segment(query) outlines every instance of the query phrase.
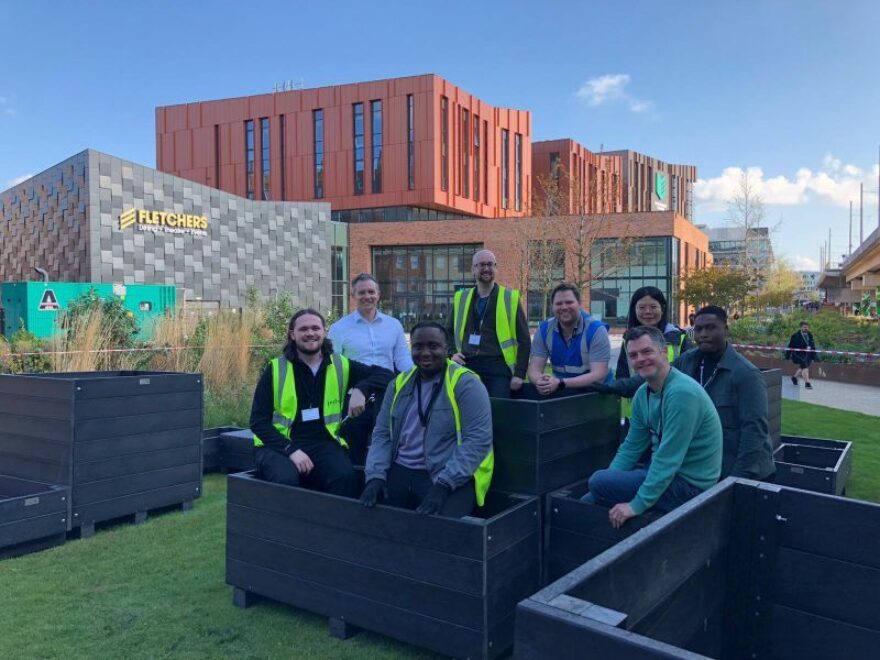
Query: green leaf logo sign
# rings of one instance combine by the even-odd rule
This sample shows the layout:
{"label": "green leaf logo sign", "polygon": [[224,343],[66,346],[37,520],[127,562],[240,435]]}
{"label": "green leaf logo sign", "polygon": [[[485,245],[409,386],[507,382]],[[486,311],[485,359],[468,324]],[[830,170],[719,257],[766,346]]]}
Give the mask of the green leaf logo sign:
{"label": "green leaf logo sign", "polygon": [[658,200],[664,200],[667,195],[667,176],[664,174],[659,172],[655,172],[654,190]]}

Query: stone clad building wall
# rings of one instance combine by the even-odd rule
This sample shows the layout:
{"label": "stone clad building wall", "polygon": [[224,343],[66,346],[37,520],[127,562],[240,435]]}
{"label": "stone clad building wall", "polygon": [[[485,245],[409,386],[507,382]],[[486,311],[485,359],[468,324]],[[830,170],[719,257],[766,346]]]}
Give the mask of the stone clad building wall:
{"label": "stone clad building wall", "polygon": [[[0,281],[33,280],[35,264],[46,269],[52,281],[86,281],[129,284],[138,283],[176,285],[179,300],[219,301],[222,307],[243,307],[250,287],[267,296],[289,290],[296,304],[329,309],[331,284],[330,263],[331,228],[329,203],[255,202],[96,151],[87,150],[0,194]],[[126,213],[135,218],[137,210],[208,218],[204,236],[197,232],[175,233],[137,222],[124,226],[119,217]]]}

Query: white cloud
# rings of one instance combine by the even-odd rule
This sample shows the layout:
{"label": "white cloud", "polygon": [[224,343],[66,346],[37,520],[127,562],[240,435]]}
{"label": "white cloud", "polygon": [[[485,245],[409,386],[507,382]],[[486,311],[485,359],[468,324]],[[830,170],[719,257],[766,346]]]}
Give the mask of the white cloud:
{"label": "white cloud", "polygon": [[1,113],[7,116],[16,116],[16,110],[11,105],[10,100],[6,97],[0,95],[0,113]]}
{"label": "white cloud", "polygon": [[606,74],[586,81],[576,92],[577,97],[586,100],[589,105],[593,107],[612,102],[625,102],[633,113],[644,113],[653,109],[654,102],[637,98],[628,93],[626,89],[632,78],[627,74]]}
{"label": "white cloud", "polygon": [[790,264],[794,270],[803,271],[819,271],[819,261],[802,255],[794,255],[789,257]]}
{"label": "white cloud", "polygon": [[5,189],[8,189],[14,187],[23,182],[33,177],[34,175],[33,173],[29,173],[14,178],[8,181]]}
{"label": "white cloud", "polygon": [[724,210],[727,204],[738,192],[743,171],[747,172],[755,191],[766,205],[791,206],[815,202],[822,202],[846,208],[850,201],[858,202],[860,183],[864,183],[866,195],[876,186],[878,170],[876,164],[869,173],[851,163],[845,165],[831,154],[826,154],[822,162],[822,170],[815,172],[806,167],[799,168],[792,177],[782,175],[766,178],[762,168],[754,166],[744,169],[740,167],[726,167],[719,176],[707,179],[699,179],[695,187],[695,196],[701,211],[712,212]]}

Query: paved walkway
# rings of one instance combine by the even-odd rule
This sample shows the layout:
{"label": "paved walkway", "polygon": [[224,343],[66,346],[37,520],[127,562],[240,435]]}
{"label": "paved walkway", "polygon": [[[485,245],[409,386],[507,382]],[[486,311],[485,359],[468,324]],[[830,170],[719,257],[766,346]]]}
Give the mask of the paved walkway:
{"label": "paved walkway", "polygon": [[[787,399],[799,400],[804,402],[843,410],[847,410],[876,416],[880,416],[880,388],[869,386],[843,383],[832,381],[812,379],[813,390],[806,390],[803,385],[803,380],[797,388],[790,382],[790,375],[783,377],[782,396]],[[622,342],[622,338],[618,335],[611,335],[612,357],[611,361],[612,369],[616,364]]]}

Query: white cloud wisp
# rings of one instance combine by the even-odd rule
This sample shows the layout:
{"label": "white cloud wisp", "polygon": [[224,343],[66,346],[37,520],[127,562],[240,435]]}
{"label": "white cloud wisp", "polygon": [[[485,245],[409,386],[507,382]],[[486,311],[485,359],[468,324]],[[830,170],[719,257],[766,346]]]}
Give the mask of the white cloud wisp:
{"label": "white cloud wisp", "polygon": [[653,107],[653,102],[637,98],[628,93],[626,89],[631,80],[629,74],[606,74],[586,81],[577,91],[576,96],[587,101],[588,105],[594,107],[613,102],[625,102],[633,113],[644,113],[650,111]]}

